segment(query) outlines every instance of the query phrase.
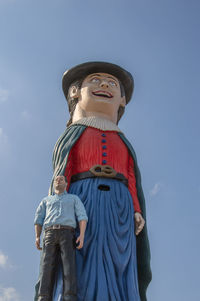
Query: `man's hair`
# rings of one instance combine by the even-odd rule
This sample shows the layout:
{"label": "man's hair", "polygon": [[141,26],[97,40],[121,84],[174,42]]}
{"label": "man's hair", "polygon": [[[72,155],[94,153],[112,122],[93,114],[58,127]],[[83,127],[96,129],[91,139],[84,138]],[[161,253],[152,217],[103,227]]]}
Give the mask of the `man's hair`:
{"label": "man's hair", "polygon": [[[82,84],[85,78],[86,77],[83,77],[73,82],[70,86],[68,90],[68,92],[67,99],[70,116],[70,118],[68,122],[67,121],[67,126],[69,126],[72,122],[73,116],[76,106],[78,102],[78,98],[71,97],[70,95],[70,91],[73,86],[79,89],[81,89]],[[117,125],[119,121],[124,113],[126,107],[120,106],[118,110],[118,114],[117,123]],[[125,96],[125,91],[123,86],[121,82],[118,80],[120,85],[121,95],[122,97]]]}
{"label": "man's hair", "polygon": [[64,177],[66,183],[67,183],[67,179],[65,175],[61,174],[59,174],[54,178],[54,182],[58,176],[60,176]]}

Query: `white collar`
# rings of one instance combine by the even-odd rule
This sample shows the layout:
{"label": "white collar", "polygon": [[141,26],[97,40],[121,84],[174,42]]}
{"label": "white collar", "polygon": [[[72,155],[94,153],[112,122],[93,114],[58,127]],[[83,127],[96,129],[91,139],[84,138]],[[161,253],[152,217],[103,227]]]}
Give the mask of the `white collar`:
{"label": "white collar", "polygon": [[91,127],[92,127],[105,131],[113,131],[120,132],[122,133],[118,126],[116,124],[109,120],[94,116],[89,116],[91,117],[86,117],[82,118],[79,120],[71,124],[69,127],[73,125],[79,124],[84,125]]}

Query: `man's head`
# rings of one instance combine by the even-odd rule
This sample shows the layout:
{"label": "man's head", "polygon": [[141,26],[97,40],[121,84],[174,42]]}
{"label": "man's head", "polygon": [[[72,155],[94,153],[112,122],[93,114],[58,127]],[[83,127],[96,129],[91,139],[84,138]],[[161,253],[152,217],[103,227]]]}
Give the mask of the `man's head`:
{"label": "man's head", "polygon": [[55,192],[61,193],[65,191],[67,187],[67,182],[65,176],[61,175],[58,175],[54,180],[54,186]]}
{"label": "man's head", "polygon": [[63,90],[68,102],[69,110],[71,118],[68,125],[72,122],[74,111],[82,111],[83,117],[88,116],[85,112],[95,116],[95,115],[102,116],[107,115],[111,116],[111,120],[117,124],[124,112],[125,106],[130,100],[133,90],[134,82],[131,74],[119,66],[113,64],[102,62],[89,62],[74,67],[66,72],[63,77]]}

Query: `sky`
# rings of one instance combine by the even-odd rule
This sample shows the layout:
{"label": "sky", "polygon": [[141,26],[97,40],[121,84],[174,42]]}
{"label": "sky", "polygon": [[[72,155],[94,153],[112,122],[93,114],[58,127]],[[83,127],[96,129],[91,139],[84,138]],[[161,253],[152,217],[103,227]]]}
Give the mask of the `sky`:
{"label": "sky", "polygon": [[42,198],[47,195],[52,173],[52,153],[54,145],[64,130],[69,117],[66,103],[61,86],[62,74],[72,66],[88,61],[106,61],[118,64],[133,74],[135,82],[135,90],[132,100],[128,105],[119,126],[134,147],[142,175],[142,182],[146,200],[148,229],[151,251],[151,263],[153,278],[147,292],[148,301],[200,301],[199,278],[200,262],[199,258],[200,248],[199,234],[200,188],[199,165],[200,143],[199,139],[200,51],[200,20],[199,16],[200,0],[103,0],[99,1],[83,0],[0,0],[0,181],[1,185],[0,212],[0,301],[32,301],[34,294],[34,286],[38,278],[40,253],[35,247],[35,238],[33,222],[35,211]]}

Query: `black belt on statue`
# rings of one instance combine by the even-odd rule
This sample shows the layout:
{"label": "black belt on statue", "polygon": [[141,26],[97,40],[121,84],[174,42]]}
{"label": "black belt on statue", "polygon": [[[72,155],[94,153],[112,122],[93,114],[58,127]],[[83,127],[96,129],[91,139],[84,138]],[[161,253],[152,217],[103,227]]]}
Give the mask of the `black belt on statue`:
{"label": "black belt on statue", "polygon": [[44,229],[46,230],[44,231],[51,230],[53,229],[54,230],[57,229],[55,230],[62,229],[67,229],[72,231],[73,233],[75,230],[73,227],[65,225],[53,224],[55,225],[50,226]]}
{"label": "black belt on statue", "polygon": [[79,173],[71,177],[71,181],[72,183],[76,181],[88,178],[91,178],[100,177],[114,179],[118,180],[122,182],[127,186],[128,186],[128,179],[122,174],[115,171],[111,166],[107,165],[95,165],[88,171]]}

